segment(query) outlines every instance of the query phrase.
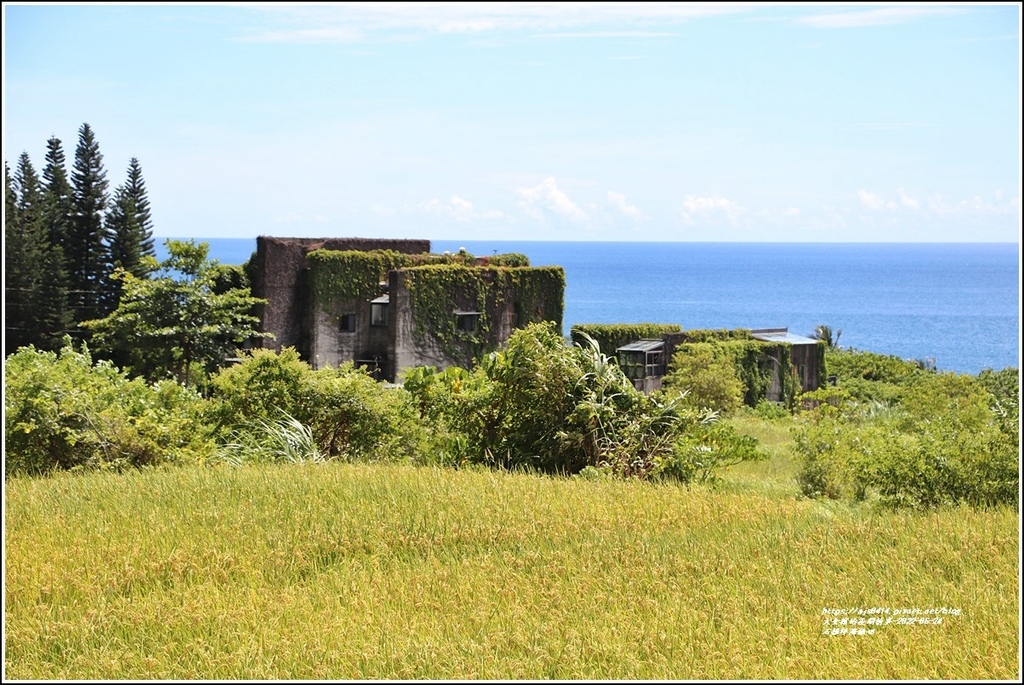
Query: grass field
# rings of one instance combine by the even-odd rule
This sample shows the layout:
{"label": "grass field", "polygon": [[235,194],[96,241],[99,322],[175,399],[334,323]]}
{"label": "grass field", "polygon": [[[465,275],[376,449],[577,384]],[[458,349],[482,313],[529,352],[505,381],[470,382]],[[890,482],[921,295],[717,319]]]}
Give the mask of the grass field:
{"label": "grass field", "polygon": [[[921,514],[799,499],[783,429],[755,421],[748,425],[774,457],[768,462],[737,466],[720,489],[391,465],[320,465],[232,468],[185,468],[114,474],[97,473],[7,481],[5,497],[5,676],[16,679],[927,679],[1015,679],[1020,675],[1019,516],[1014,510],[950,510]],[[827,615],[822,610],[877,609],[890,613]]]}

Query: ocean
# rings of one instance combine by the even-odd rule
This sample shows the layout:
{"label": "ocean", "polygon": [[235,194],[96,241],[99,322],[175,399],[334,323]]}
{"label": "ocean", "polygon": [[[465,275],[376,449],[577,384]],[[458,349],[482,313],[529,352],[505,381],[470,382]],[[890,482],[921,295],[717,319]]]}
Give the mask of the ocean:
{"label": "ocean", "polygon": [[[677,323],[685,329],[786,327],[794,334],[809,336],[820,323],[839,331],[839,346],[913,359],[932,359],[939,370],[975,374],[986,368],[1020,367],[1020,284],[1019,251],[1017,243],[866,244],[541,242],[432,240],[433,252],[456,251],[462,247],[479,256],[508,252],[526,253],[533,266],[561,265],[567,279],[563,328],[566,335],[575,323]],[[211,257],[227,264],[243,264],[255,249],[255,239],[209,239]],[[166,255],[160,244],[157,257]]]}

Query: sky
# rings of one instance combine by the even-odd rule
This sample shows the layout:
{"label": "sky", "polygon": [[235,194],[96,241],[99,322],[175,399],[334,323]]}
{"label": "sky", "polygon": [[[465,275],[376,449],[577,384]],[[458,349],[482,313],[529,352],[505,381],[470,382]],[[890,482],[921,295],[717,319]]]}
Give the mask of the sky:
{"label": "sky", "polygon": [[3,155],[12,169],[24,150],[41,173],[49,137],[61,139],[70,168],[82,123],[89,123],[99,145],[111,190],[124,182],[131,157],[140,161],[158,237],[337,236],[485,240],[792,242],[1019,242],[1021,233],[1021,21],[1019,4],[720,4],[636,3],[298,3],[62,5],[3,3]]}

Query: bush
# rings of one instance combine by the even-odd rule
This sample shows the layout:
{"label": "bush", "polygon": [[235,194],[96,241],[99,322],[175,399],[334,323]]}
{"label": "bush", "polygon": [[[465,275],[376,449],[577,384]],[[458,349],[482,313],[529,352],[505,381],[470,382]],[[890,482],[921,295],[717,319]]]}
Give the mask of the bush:
{"label": "bush", "polygon": [[909,376],[909,381],[900,387],[901,399],[899,405],[857,402],[839,388],[824,391],[843,399],[837,403],[820,402],[800,416],[802,425],[796,432],[797,451],[802,455],[801,488],[809,496],[848,497],[862,500],[872,492],[890,506],[923,508],[962,503],[981,506],[1019,503],[1019,455],[1015,429],[1008,430],[990,404],[992,397],[979,380],[967,375],[926,373]]}
{"label": "bush", "polygon": [[[583,345],[568,346],[551,324],[534,324],[514,332],[504,349],[487,356],[474,371],[417,369],[406,375],[405,386],[413,396],[424,420],[436,427],[445,452],[462,460],[513,468],[525,468],[572,475],[589,467],[621,476],[638,477],[666,476],[689,480],[700,471],[680,462],[679,451],[703,443],[715,452],[714,464],[708,460],[708,478],[711,470],[733,462],[749,443],[723,428],[712,431],[699,426],[714,419],[714,412],[698,411],[673,399],[664,402],[638,392],[614,361],[602,353],[595,341],[585,338]],[[677,443],[684,437],[689,441],[682,448]]]}
{"label": "bush", "polygon": [[30,347],[21,349],[5,361],[5,475],[46,473],[55,470],[106,467],[145,466],[202,458],[212,450],[212,442],[200,419],[203,401],[198,394],[169,380],[149,385],[141,379],[131,379],[107,361],[94,364],[88,350],[74,351],[69,342],[59,353],[41,352]]}
{"label": "bush", "polygon": [[672,357],[672,371],[663,378],[663,385],[668,395],[678,395],[682,404],[698,409],[706,408],[724,414],[730,414],[743,405],[743,399],[746,389],[739,377],[731,360],[726,355],[716,354],[716,349],[711,343],[693,343],[687,345]]}
{"label": "bush", "polygon": [[388,389],[351,364],[314,371],[300,359],[295,349],[287,348],[278,353],[268,350],[257,350],[247,355],[240,364],[222,371],[211,380],[213,394],[210,404],[210,415],[222,443],[237,443],[239,430],[265,434],[268,429],[280,430],[282,417],[293,418],[311,431],[318,450],[328,459],[367,460],[421,457],[424,429],[416,415],[411,396],[401,389]]}

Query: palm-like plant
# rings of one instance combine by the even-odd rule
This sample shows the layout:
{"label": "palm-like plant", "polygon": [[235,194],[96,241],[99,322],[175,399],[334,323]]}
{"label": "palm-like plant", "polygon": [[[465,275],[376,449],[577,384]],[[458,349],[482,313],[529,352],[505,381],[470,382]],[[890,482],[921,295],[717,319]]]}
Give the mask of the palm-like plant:
{"label": "palm-like plant", "polygon": [[815,339],[825,342],[826,346],[831,349],[838,349],[838,344],[841,333],[841,329],[837,329],[833,332],[831,326],[824,324],[820,324],[815,327],[815,330],[811,337]]}

